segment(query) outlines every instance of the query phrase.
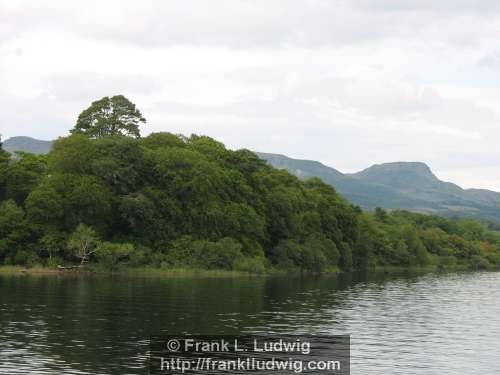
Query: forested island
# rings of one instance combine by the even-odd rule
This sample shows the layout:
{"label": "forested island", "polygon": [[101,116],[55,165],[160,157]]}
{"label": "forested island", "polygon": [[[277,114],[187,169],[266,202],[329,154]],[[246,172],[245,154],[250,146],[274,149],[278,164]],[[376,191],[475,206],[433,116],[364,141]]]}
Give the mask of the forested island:
{"label": "forested island", "polygon": [[248,150],[229,150],[220,142],[205,136],[192,135],[188,137],[167,133],[156,133],[140,138],[139,125],[146,120],[132,102],[120,95],[99,100],[81,113],[70,136],[59,138],[48,155],[37,155],[21,152],[11,155],[0,148],[0,264],[30,267],[39,265],[51,268],[75,266],[106,270],[118,270],[122,268],[211,269],[263,273],[275,270],[319,272],[388,267],[413,267],[490,269],[500,267],[500,232],[491,230],[483,223],[468,219],[452,219],[397,210],[366,212],[348,202],[331,187],[316,177],[303,182],[287,172],[272,167]]}

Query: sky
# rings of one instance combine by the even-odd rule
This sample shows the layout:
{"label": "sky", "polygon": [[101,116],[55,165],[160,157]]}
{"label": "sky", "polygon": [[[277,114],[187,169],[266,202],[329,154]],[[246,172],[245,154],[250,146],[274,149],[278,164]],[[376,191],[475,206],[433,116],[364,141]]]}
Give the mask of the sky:
{"label": "sky", "polygon": [[212,136],[233,149],[246,148],[257,151],[279,153],[297,158],[317,160],[344,172],[355,172],[376,163],[396,161],[421,161],[427,163],[439,178],[467,187],[486,188],[500,191],[500,4],[497,0],[143,0],[71,1],[0,0],[0,132],[3,138],[24,135],[47,140],[67,135],[80,112],[100,97],[123,94],[138,106],[148,121],[141,129],[143,135],[159,131]]}

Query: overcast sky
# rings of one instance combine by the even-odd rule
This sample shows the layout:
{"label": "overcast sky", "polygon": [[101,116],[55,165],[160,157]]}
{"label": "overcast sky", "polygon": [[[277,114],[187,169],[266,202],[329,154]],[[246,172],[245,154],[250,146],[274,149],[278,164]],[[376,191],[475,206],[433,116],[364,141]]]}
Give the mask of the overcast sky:
{"label": "overcast sky", "polygon": [[466,187],[480,187],[500,190],[500,0],[236,0],[46,1],[0,0],[0,131],[4,139],[19,134],[48,140],[67,134],[78,114],[94,100],[107,95],[124,94],[139,107],[148,121],[142,130],[143,134],[158,131],[205,134],[221,140],[230,147],[285,154],[292,157],[317,160],[345,172],[357,171],[375,163],[395,161],[422,161],[428,163],[439,177]]}

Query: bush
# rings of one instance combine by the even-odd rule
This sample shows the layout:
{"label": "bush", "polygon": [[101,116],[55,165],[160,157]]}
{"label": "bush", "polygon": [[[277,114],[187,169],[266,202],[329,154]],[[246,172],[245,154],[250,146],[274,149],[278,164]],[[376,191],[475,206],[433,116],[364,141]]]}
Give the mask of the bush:
{"label": "bush", "polygon": [[[140,246],[130,253],[129,256],[128,265],[132,267],[140,267],[148,265],[152,263],[153,254],[151,249],[147,247],[143,246]],[[161,264],[161,261],[158,263]]]}
{"label": "bush", "polygon": [[151,264],[153,267],[160,268],[170,268],[171,264],[169,261],[169,257],[161,252],[153,252],[151,256]]}
{"label": "bush", "polygon": [[98,246],[96,254],[99,264],[106,268],[106,269],[115,270],[119,268],[120,264],[127,260],[129,256],[133,253],[134,249],[133,245],[125,243],[125,244],[105,242],[101,242]]}
{"label": "bush", "polygon": [[314,264],[311,269],[316,271],[321,270],[327,267],[331,267],[335,268],[338,267],[340,257],[340,253],[335,243],[331,240],[323,236],[313,235],[308,238],[304,244],[305,248],[309,248],[313,253],[318,254],[315,256],[319,258],[316,260],[322,263],[320,264]]}
{"label": "bush", "polygon": [[26,266],[29,268],[39,265],[41,265],[42,262],[40,257],[37,254],[33,253],[29,253],[29,254],[26,261]]}
{"label": "bush", "polygon": [[233,269],[239,271],[252,273],[261,274],[265,273],[266,269],[266,261],[264,257],[248,257],[242,258],[236,260],[233,265]]}
{"label": "bush", "polygon": [[47,258],[46,266],[49,268],[57,268],[58,265],[60,265],[64,264],[64,260],[60,257],[58,256],[54,256],[48,259]]}
{"label": "bush", "polygon": [[[291,269],[298,268],[304,270],[318,272],[324,271],[327,267],[337,267],[341,256],[334,242],[326,238],[319,236],[310,236],[302,245],[294,240],[285,240],[280,242],[271,252],[271,260],[278,268],[287,269]],[[352,254],[351,261],[352,263]]]}
{"label": "bush", "polygon": [[189,236],[184,236],[173,243],[171,248],[167,257],[169,263],[174,266],[209,269],[233,269],[233,263],[242,257],[242,245],[236,240],[227,237],[215,242],[204,240],[194,240]]}
{"label": "bush", "polygon": [[414,257],[412,257],[404,240],[401,239],[397,241],[397,242],[394,246],[394,252],[395,256],[394,263],[397,265],[401,265],[408,266],[414,263],[415,263]]}
{"label": "bush", "polygon": [[325,270],[327,263],[327,259],[323,252],[319,248],[312,246],[306,246],[302,248],[301,257],[301,267],[302,269],[316,272],[320,272]]}
{"label": "bush", "polygon": [[276,246],[271,250],[270,256],[272,263],[277,267],[283,269],[291,269],[297,266],[300,262],[302,249],[301,245],[293,240],[283,240]]}
{"label": "bush", "polygon": [[19,250],[11,259],[9,263],[11,263],[15,265],[26,265],[28,260],[29,254],[27,251],[23,250]]}
{"label": "bush", "polygon": [[478,270],[485,270],[491,268],[491,264],[490,263],[487,259],[477,255],[475,255],[471,257],[470,263],[472,268]]}
{"label": "bush", "polygon": [[353,267],[352,249],[351,248],[346,242],[342,242],[340,248],[340,263],[339,263],[341,268],[347,271],[351,270]]}
{"label": "bush", "polygon": [[452,248],[448,247],[443,247],[438,249],[438,255],[443,256],[453,256],[455,252],[454,251]]}
{"label": "bush", "polygon": [[444,267],[448,267],[453,266],[457,264],[457,258],[453,256],[449,255],[447,256],[445,256],[439,257],[438,266]]}
{"label": "bush", "polygon": [[242,257],[242,245],[237,241],[231,238],[225,238],[215,243],[207,243],[203,250],[205,254],[200,254],[201,262],[207,269],[232,269],[234,262]]}
{"label": "bush", "polygon": [[492,253],[488,254],[485,256],[488,261],[492,264],[498,266],[500,266],[500,253],[496,252],[498,253]]}

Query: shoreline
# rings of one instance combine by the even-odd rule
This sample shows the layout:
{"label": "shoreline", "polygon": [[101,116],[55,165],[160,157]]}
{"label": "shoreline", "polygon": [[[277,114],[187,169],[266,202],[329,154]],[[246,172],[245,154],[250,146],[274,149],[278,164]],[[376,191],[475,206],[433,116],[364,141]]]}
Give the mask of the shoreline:
{"label": "shoreline", "polygon": [[[125,268],[115,271],[92,268],[76,269],[68,269],[63,270],[55,268],[50,268],[42,266],[36,266],[31,268],[20,266],[0,265],[0,275],[50,275],[73,276],[83,276],[87,275],[104,276],[125,276],[152,277],[163,276],[167,277],[184,276],[217,277],[239,277],[248,276],[253,277],[270,275],[270,273],[264,273],[260,274],[240,271],[224,270],[185,269],[172,269],[150,268],[146,267],[138,268]],[[283,272],[275,272],[271,274],[277,274]]]}
{"label": "shoreline", "polygon": [[421,267],[409,267],[389,266],[379,267],[362,270],[343,271],[336,269],[324,272],[318,273],[296,270],[286,270],[270,269],[263,273],[255,273],[242,271],[226,270],[189,269],[177,268],[168,269],[144,267],[138,268],[125,268],[118,270],[105,270],[91,267],[83,269],[74,269],[64,270],[42,266],[26,267],[22,266],[0,265],[0,276],[5,275],[18,275],[46,276],[50,275],[65,276],[102,276],[147,277],[262,277],[277,276],[318,275],[335,275],[364,272],[371,273],[376,273],[395,274],[408,272],[419,273],[453,272],[466,271],[499,271],[499,268],[482,270],[483,269],[474,269],[466,265],[457,265],[450,267],[439,267],[435,266]]}

